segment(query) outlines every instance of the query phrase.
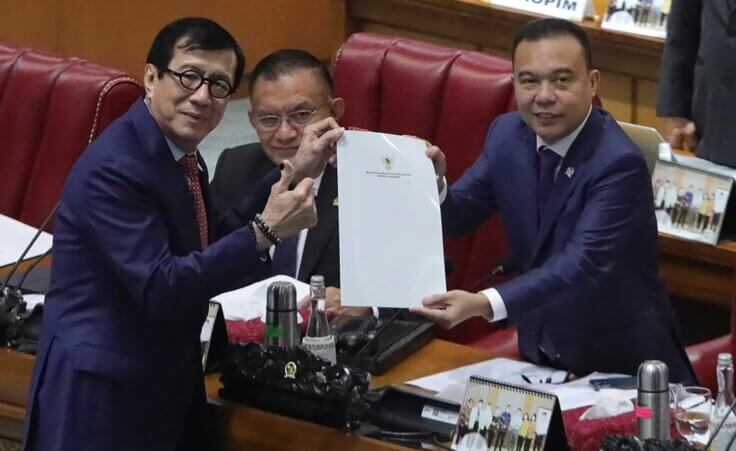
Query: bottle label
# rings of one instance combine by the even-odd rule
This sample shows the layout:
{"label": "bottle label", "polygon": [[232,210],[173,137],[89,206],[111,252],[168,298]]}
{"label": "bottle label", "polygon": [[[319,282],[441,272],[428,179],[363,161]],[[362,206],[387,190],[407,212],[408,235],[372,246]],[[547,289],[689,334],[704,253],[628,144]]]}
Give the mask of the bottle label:
{"label": "bottle label", "polygon": [[635,415],[637,418],[648,419],[652,419],[653,415],[653,410],[649,407],[637,405],[635,409]]}

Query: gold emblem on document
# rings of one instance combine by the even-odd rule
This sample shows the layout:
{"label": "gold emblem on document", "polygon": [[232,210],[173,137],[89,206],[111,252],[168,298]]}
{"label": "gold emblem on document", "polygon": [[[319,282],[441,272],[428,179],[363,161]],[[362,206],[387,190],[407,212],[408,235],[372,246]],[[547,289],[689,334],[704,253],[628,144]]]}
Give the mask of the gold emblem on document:
{"label": "gold emblem on document", "polygon": [[383,159],[383,164],[386,170],[392,170],[393,162],[390,156],[384,156]]}
{"label": "gold emblem on document", "polygon": [[284,378],[291,379],[295,379],[296,377],[297,369],[297,365],[294,361],[291,361],[287,362],[284,368]]}

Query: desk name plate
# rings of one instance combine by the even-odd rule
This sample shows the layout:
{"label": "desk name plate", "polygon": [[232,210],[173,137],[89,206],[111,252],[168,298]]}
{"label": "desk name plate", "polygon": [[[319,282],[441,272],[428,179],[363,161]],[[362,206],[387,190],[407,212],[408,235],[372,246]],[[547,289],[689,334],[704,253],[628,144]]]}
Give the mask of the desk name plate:
{"label": "desk name plate", "polygon": [[490,4],[537,14],[545,16],[550,16],[580,22],[589,17],[593,17],[595,13],[593,5],[591,0],[488,0]]}

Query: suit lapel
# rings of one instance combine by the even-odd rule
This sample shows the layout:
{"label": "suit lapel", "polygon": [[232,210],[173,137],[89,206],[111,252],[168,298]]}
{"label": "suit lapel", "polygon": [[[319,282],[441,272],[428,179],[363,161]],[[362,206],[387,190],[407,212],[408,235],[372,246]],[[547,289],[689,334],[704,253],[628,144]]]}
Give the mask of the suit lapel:
{"label": "suit lapel", "polygon": [[200,248],[199,230],[197,223],[193,197],[187,186],[183,168],[174,159],[170,149],[160,129],[150,114],[145,104],[141,98],[133,107],[133,119],[137,133],[145,148],[141,149],[148,154],[154,167],[150,168],[151,173],[160,181],[158,185],[163,204],[166,206],[164,214],[172,214],[172,222],[170,226],[175,228],[182,239],[181,243],[171,242],[180,249],[171,249],[187,252]]}
{"label": "suit lapel", "polygon": [[539,232],[537,233],[531,259],[532,265],[535,260],[549,234],[553,228],[561,211],[580,180],[584,169],[584,163],[593,152],[601,136],[603,121],[602,117],[597,107],[593,107],[587,122],[571,146],[562,162],[552,191],[549,196],[539,224]]}
{"label": "suit lapel", "polygon": [[532,184],[529,188],[520,190],[515,182],[508,185],[520,197],[515,205],[528,205],[532,208],[523,208],[518,210],[523,216],[523,236],[528,238],[523,241],[531,244],[531,240],[537,235],[538,225],[537,200],[537,192],[536,188],[537,174],[537,166],[536,141],[535,135],[531,129],[526,127],[522,136],[522,140],[521,151],[516,153],[522,157],[521,165],[518,171],[518,180],[531,180]]}
{"label": "suit lapel", "polygon": [[337,223],[338,207],[334,204],[337,194],[337,178],[336,169],[330,165],[326,166],[316,201],[317,203],[318,222],[316,226],[310,229],[308,233],[302,255],[298,278],[299,280],[308,281],[307,276],[312,273],[318,262],[331,237],[336,233]]}

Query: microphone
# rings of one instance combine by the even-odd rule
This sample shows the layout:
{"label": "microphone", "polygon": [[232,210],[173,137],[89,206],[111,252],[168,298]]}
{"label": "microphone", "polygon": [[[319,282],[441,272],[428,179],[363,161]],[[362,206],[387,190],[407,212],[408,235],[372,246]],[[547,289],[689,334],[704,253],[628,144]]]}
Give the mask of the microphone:
{"label": "microphone", "polygon": [[473,286],[470,291],[477,291],[483,287],[486,283],[494,277],[515,272],[521,269],[521,262],[513,255],[507,255],[499,258],[496,264],[489,274],[483,277],[477,282]]}

